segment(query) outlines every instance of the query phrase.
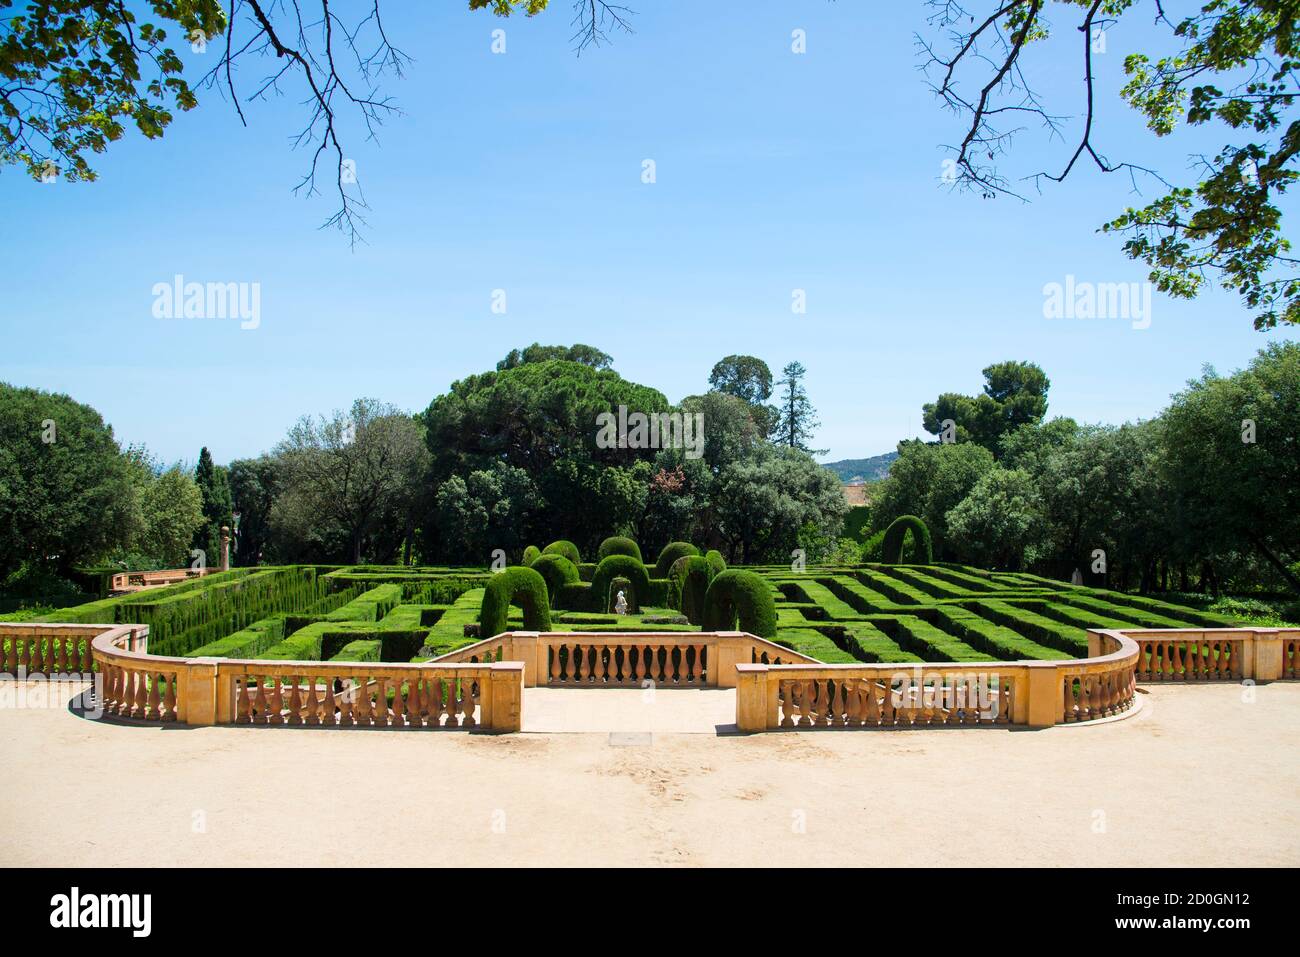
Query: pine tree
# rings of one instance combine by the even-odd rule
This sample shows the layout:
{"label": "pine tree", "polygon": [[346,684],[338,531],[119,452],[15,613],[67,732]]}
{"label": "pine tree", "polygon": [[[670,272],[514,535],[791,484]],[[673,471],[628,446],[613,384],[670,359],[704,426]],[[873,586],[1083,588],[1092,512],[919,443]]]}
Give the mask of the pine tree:
{"label": "pine tree", "polygon": [[813,450],[806,444],[812,439],[813,433],[820,423],[802,382],[807,370],[800,362],[794,361],[783,367],[783,377],[777,384],[783,391],[780,398],[778,421],[774,437],[778,443],[812,454],[824,454],[825,450]]}
{"label": "pine tree", "polygon": [[204,523],[195,534],[191,548],[204,550],[208,566],[217,566],[220,561],[220,530],[223,525],[232,526],[232,501],[228,470],[215,464],[208,449],[203,446],[195,470],[194,477],[201,493]]}

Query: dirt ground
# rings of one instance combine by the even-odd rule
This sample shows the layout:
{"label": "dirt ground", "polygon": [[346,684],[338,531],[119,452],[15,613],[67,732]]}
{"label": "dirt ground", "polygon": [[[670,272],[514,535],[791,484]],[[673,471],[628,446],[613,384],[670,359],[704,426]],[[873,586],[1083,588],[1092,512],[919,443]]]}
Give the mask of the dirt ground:
{"label": "dirt ground", "polygon": [[1300,864],[1300,682],[1255,688],[1252,702],[1236,684],[1150,688],[1136,717],[1100,726],[1027,731],[995,729],[781,732],[746,737],[712,733],[529,733],[497,737],[456,732],[217,727],[145,727],[86,720],[65,710],[0,709],[0,865],[398,865],[716,865],[771,866],[856,865],[1262,866]]}

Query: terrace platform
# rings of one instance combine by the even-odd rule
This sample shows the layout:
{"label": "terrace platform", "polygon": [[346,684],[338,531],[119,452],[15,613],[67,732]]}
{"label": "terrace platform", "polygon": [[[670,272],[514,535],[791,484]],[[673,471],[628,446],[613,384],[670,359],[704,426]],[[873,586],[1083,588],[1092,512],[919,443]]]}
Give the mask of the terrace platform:
{"label": "terrace platform", "polygon": [[1275,682],[1249,689],[1226,683],[1152,685],[1134,718],[1084,729],[1062,726],[1034,732],[949,728],[892,733],[656,734],[642,746],[605,734],[473,734],[404,730],[160,725],[84,720],[67,709],[0,708],[0,866],[209,866],[257,865],[380,866],[588,865],[767,866],[791,861],[826,866],[1297,866],[1300,854],[1300,682]]}

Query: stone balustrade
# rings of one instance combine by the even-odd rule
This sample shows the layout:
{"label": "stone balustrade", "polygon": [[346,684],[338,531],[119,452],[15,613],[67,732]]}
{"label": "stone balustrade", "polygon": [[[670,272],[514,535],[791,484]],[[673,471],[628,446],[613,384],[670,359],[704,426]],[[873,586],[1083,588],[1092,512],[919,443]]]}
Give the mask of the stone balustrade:
{"label": "stone balustrade", "polygon": [[1039,728],[1121,714],[1133,705],[1136,689],[1134,677],[1139,654],[1137,643],[1118,632],[1096,632],[1097,655],[1078,660],[916,664],[766,665],[738,664],[736,722],[741,731],[764,731],[782,728],[849,727],[914,727],[1015,725]]}
{"label": "stone balustrade", "polygon": [[560,687],[637,687],[647,682],[666,687],[735,687],[737,664],[816,664],[814,659],[774,643],[743,632],[589,632],[506,632],[434,659],[438,663],[496,661],[523,662],[525,688],[540,685]]}
{"label": "stone balustrade", "polygon": [[123,627],[96,626],[103,632],[92,641],[94,662],[103,676],[103,707],[107,713],[121,717],[199,725],[215,724],[361,726],[424,728],[479,728],[492,731],[518,731],[522,723],[523,666],[512,662],[460,665],[321,661],[278,661],[204,658],[171,658],[146,654],[147,625]]}
{"label": "stone balustrade", "polygon": [[109,626],[92,625],[30,623],[7,623],[0,623],[0,673],[85,674],[91,672],[93,667],[91,641]]}
{"label": "stone balustrade", "polygon": [[1300,678],[1300,628],[1089,630],[1089,657],[1078,660],[902,664],[825,664],[766,640],[742,632],[506,632],[426,662],[395,663],[177,658],[148,655],[148,626],[0,623],[0,663],[7,674],[88,674],[97,671],[99,701],[106,712],[120,718],[199,725],[225,724],[469,728],[514,732],[522,727],[523,688],[539,685],[636,687],[646,682],[669,687],[737,687],[736,722],[743,731],[822,727],[1047,726],[1088,722],[1124,714],[1134,706],[1138,682],[1265,681]]}
{"label": "stone balustrade", "polygon": [[[1265,681],[1297,677],[1297,645],[1300,641],[1300,629],[1274,628],[1239,628],[1235,629],[1174,629],[1124,630],[1123,634],[1135,641],[1141,650],[1136,674],[1139,682],[1248,680]],[[1090,632],[1090,652],[1094,649]]]}

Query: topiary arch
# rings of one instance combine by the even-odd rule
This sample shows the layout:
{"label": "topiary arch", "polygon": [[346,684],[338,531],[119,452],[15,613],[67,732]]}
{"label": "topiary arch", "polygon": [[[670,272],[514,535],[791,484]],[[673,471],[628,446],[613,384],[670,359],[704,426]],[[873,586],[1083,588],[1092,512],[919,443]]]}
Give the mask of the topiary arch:
{"label": "topiary arch", "polygon": [[591,589],[593,611],[606,612],[610,607],[610,587],[614,579],[620,577],[626,578],[631,582],[633,594],[628,596],[629,608],[633,610],[639,609],[641,602],[647,600],[650,593],[650,581],[648,573],[640,560],[626,555],[612,555],[600,561],[593,575]]}
{"label": "topiary arch", "polygon": [[480,637],[485,638],[492,637],[508,630],[508,614],[511,603],[518,604],[523,608],[524,623],[523,630],[543,632],[551,631],[551,625],[546,582],[538,572],[529,567],[513,566],[489,576],[480,608]]}
{"label": "topiary arch", "polygon": [[621,536],[612,536],[605,539],[599,546],[597,560],[601,561],[612,555],[622,555],[634,558],[638,563],[642,563],[642,556],[639,547],[635,541],[629,538]]}
{"label": "topiary arch", "polygon": [[678,600],[676,606],[691,624],[700,625],[703,621],[705,601],[708,587],[715,574],[714,569],[705,558],[698,555],[688,555],[675,560],[669,572],[669,579],[673,586]]}
{"label": "topiary arch", "polygon": [[529,545],[524,550],[521,563],[525,566],[531,566],[536,559],[542,555],[541,549],[534,545]]}
{"label": "topiary arch", "polygon": [[580,552],[575,544],[568,540],[558,540],[551,543],[544,548],[542,554],[557,554],[566,558],[571,562],[576,565],[581,562]]}
{"label": "topiary arch", "polygon": [[709,585],[705,599],[703,631],[729,631],[738,629],[766,639],[775,639],[777,631],[777,616],[774,599],[767,583],[756,573],[739,570],[727,570],[715,576]]}
{"label": "topiary arch", "polygon": [[549,597],[550,606],[555,607],[560,590],[564,585],[578,582],[580,578],[577,567],[565,557],[553,553],[538,556],[530,567],[541,575],[545,581]]}
{"label": "topiary arch", "polygon": [[906,533],[910,531],[913,537],[914,550],[918,564],[933,564],[933,554],[931,537],[928,528],[919,516],[903,515],[893,521],[888,527],[885,532],[882,548],[884,562],[890,564],[903,564],[903,547]]}
{"label": "topiary arch", "polygon": [[674,541],[667,544],[660,553],[655,566],[654,577],[662,579],[668,577],[670,571],[676,561],[683,557],[699,555],[699,549],[687,542]]}
{"label": "topiary arch", "polygon": [[719,551],[715,550],[709,550],[704,557],[712,569],[715,575],[726,570],[727,566],[725,560]]}

